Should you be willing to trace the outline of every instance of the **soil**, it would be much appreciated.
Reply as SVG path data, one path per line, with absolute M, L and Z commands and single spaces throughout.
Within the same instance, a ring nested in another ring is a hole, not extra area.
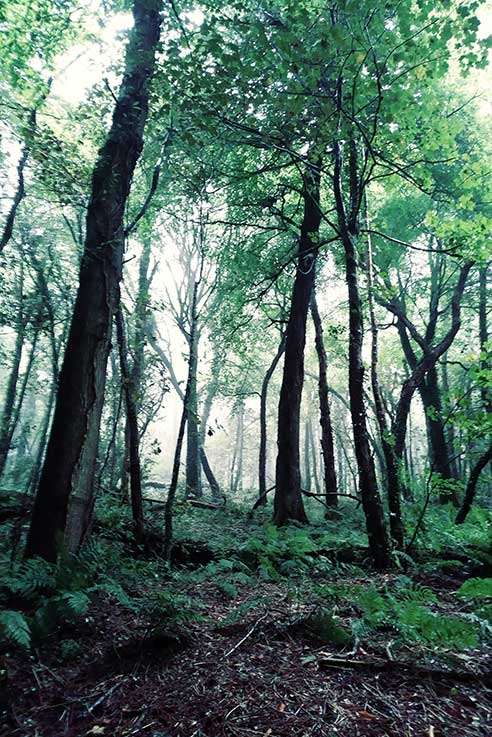
M 245 586 L 235 600 L 226 597 L 213 582 L 203 582 L 193 592 L 204 604 L 204 620 L 167 631 L 149 627 L 148 621 L 105 599 L 98 603 L 87 620 L 62 638 L 75 640 L 79 653 L 60 662 L 60 644 L 52 640 L 29 657 L 8 653 L 3 659 L 0 675 L 4 714 L 0 737 L 78 737 L 96 735 L 114 737 L 492 737 L 492 656 L 489 648 L 458 654 L 449 653 L 437 660 L 430 649 L 402 647 L 393 651 L 391 632 L 344 648 L 320 643 L 298 625 L 306 610 L 279 583 L 261 582 L 257 587 Z M 249 601 L 261 601 L 234 622 L 228 615 Z M 444 600 L 452 584 L 444 576 L 440 593 Z

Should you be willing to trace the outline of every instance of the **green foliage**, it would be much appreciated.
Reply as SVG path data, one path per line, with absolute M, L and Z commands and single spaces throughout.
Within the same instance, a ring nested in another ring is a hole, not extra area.
M 339 621 L 331 611 L 322 609 L 313 613 L 302 619 L 300 624 L 307 635 L 321 642 L 342 646 L 351 646 L 353 643 L 353 636 L 346 628 L 341 625 Z
M 31 642 L 31 635 L 29 623 L 24 615 L 20 612 L 13 610 L 5 610 L 0 613 L 0 644 L 11 644 L 26 649 L 30 648 Z
M 389 627 L 397 633 L 403 642 L 425 644 L 433 647 L 462 649 L 476 647 L 479 641 L 477 624 L 458 617 L 449 616 L 433 609 L 437 607 L 439 602 L 434 592 L 426 587 L 412 585 L 412 580 L 402 575 L 390 588 L 379 588 L 374 584 L 364 587 L 357 585 L 353 586 L 333 585 L 320 588 L 320 593 L 335 599 L 339 607 L 344 603 L 360 610 L 361 615 L 355 619 L 352 626 L 354 633 L 359 636 Z
M 251 537 L 243 549 L 245 553 L 252 554 L 257 562 L 260 575 L 266 580 L 278 580 L 280 573 L 302 573 L 312 561 L 310 554 L 316 551 L 318 547 L 308 530 L 291 527 L 278 528 L 272 525 L 265 525 L 258 535 Z
M 492 578 L 471 578 L 464 583 L 457 592 L 457 595 L 467 600 L 485 600 L 492 599 Z
M 199 621 L 203 618 L 198 611 L 201 606 L 199 601 L 188 596 L 181 594 L 163 590 L 152 592 L 145 602 L 144 609 L 149 615 L 154 624 L 160 627 L 181 625 L 193 622 Z

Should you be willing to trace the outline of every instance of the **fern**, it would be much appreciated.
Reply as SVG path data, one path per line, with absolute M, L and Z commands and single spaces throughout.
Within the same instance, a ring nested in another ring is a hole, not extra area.
M 466 581 L 460 588 L 457 593 L 457 595 L 467 600 L 480 599 L 487 599 L 492 598 L 492 578 L 473 578 Z
M 23 614 L 19 612 L 11 610 L 5 610 L 0 613 L 0 633 L 2 640 L 9 642 L 19 647 L 27 649 L 31 646 L 31 634 L 29 625 Z
M 36 558 L 22 562 L 13 570 L 11 574 L 5 574 L 0 578 L 0 583 L 3 588 L 12 594 L 30 599 L 39 597 L 41 592 L 45 592 L 54 588 L 54 569 L 52 565 L 41 559 Z

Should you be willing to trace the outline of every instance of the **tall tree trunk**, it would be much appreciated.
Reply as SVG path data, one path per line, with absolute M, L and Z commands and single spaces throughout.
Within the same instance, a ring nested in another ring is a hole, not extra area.
M 173 530 L 173 517 L 174 503 L 176 495 L 179 476 L 182 448 L 187 420 L 192 381 L 192 376 L 191 357 L 195 349 L 194 344 L 196 336 L 195 332 L 197 325 L 197 321 L 193 319 L 196 314 L 196 308 L 198 288 L 199 284 L 195 282 L 192 295 L 191 310 L 192 319 L 189 340 L 189 361 L 188 374 L 185 392 L 183 396 L 183 404 L 174 456 L 171 482 L 165 507 L 164 520 L 164 539 L 163 552 L 165 560 L 170 561 L 172 548 Z
M 340 232 L 345 254 L 346 277 L 349 305 L 349 386 L 350 406 L 356 458 L 359 476 L 359 486 L 366 523 L 369 545 L 375 568 L 384 569 L 390 565 L 390 548 L 381 500 L 377 485 L 374 461 L 370 451 L 366 408 L 364 400 L 364 367 L 362 355 L 363 335 L 362 309 L 358 279 L 358 269 L 356 245 L 359 237 L 358 214 L 360 203 L 360 195 L 358 191 L 357 156 L 356 144 L 352 140 L 350 147 L 349 175 L 350 179 L 350 212 L 347 213 L 343 196 L 342 173 L 343 162 L 340 143 L 334 142 L 334 191 Z
M 317 494 L 321 494 L 321 490 L 318 470 L 319 468 L 319 459 L 317 443 L 315 441 L 315 437 L 313 429 L 313 425 L 311 420 L 309 420 L 309 440 L 311 455 L 311 462 L 312 472 L 315 488 Z
M 210 465 L 205 449 L 205 444 L 208 431 L 208 424 L 214 399 L 216 395 L 219 384 L 219 375 L 221 363 L 221 351 L 215 349 L 211 366 L 211 379 L 208 383 L 202 410 L 200 429 L 200 460 L 202 467 L 204 473 L 211 490 L 212 498 L 216 501 L 224 499 L 223 493 Z
M 15 402 L 15 407 L 13 410 L 5 439 L 2 432 L 0 439 L 1 447 L 6 449 L 6 454 L 0 453 L 0 478 L 3 476 L 9 451 L 12 444 L 13 437 L 18 425 L 25 396 L 34 361 L 36 357 L 37 343 L 39 335 L 38 330 L 34 334 L 29 354 L 27 365 L 23 374 L 19 392 Z
M 269 383 L 280 360 L 285 351 L 286 335 L 283 333 L 276 353 L 263 379 L 260 397 L 260 435 L 259 458 L 259 502 L 262 506 L 266 505 L 266 474 L 267 452 L 267 398 Z
M 222 493 L 219 485 L 213 473 L 206 454 L 204 443 L 206 428 L 211 407 L 216 390 L 216 385 L 212 392 L 207 392 L 207 396 L 204 407 L 204 411 L 202 421 L 200 444 L 200 460 L 206 477 L 212 489 L 212 493 L 221 497 Z M 155 322 L 151 319 L 147 327 L 147 337 L 152 347 L 169 373 L 169 379 L 179 398 L 184 402 L 184 394 L 176 376 L 172 365 L 166 354 L 162 349 L 157 340 L 155 333 Z
M 130 33 L 126 51 L 125 70 L 109 133 L 101 149 L 93 172 L 91 197 L 87 211 L 85 243 L 73 316 L 61 371 L 54 417 L 44 465 L 34 505 L 26 551 L 27 556 L 39 555 L 49 561 L 55 561 L 62 541 L 70 551 L 76 552 L 82 541 L 92 511 L 93 485 L 113 316 L 117 307 L 124 246 L 124 215 L 134 170 L 143 146 L 143 133 L 148 111 L 149 85 L 152 77 L 160 27 L 161 0 L 133 0 L 134 25 Z
M 398 549 L 402 550 L 404 546 L 404 528 L 401 510 L 401 493 L 398 464 L 390 437 L 378 377 L 378 327 L 375 314 L 374 297 L 373 260 L 371 237 L 368 231 L 367 238 L 367 259 L 368 297 L 372 342 L 371 347 L 371 383 L 374 401 L 374 408 L 379 430 L 384 459 L 383 470 L 383 475 L 386 479 L 391 537 Z M 370 219 L 367 212 L 367 197 L 366 200 L 366 218 Z
M 481 366 L 483 370 L 489 370 L 492 352 L 487 347 L 489 336 L 487 314 L 488 303 L 487 284 L 487 274 L 490 263 L 480 268 L 479 275 L 479 336 L 481 352 Z M 482 402 L 488 412 L 492 412 L 492 392 L 489 386 L 484 385 L 481 389 Z
M 310 441 L 310 436 L 309 419 L 306 419 L 304 427 L 304 471 L 305 469 L 303 488 L 308 491 L 312 490 L 311 489 L 311 483 L 312 479 L 311 474 L 311 464 Z
M 25 331 L 27 322 L 25 317 L 22 313 L 22 305 L 16 327 L 17 329 L 13 359 L 8 378 L 6 393 L 0 423 L 0 477 L 3 473 L 7 458 L 14 429 L 13 425 L 15 402 L 21 362 L 25 337 Z
M 304 375 L 304 354 L 307 316 L 315 277 L 315 267 L 317 254 L 316 242 L 321 220 L 320 199 L 320 175 L 321 159 L 307 164 L 303 179 L 303 192 L 304 208 L 298 252 L 298 259 L 286 336 L 285 355 L 282 384 L 280 394 L 278 414 L 277 456 L 273 522 L 279 526 L 290 520 L 307 523 L 301 489 L 300 458 L 300 412 Z
M 313 289 L 310 305 L 315 332 L 315 342 L 318 361 L 318 392 L 320 412 L 321 443 L 324 471 L 325 494 L 327 509 L 326 517 L 335 516 L 338 505 L 338 486 L 335 462 L 334 444 L 329 397 L 329 391 L 327 377 L 328 364 L 326 352 L 324 345 L 323 330 L 321 319 L 318 308 L 315 291 Z
M 243 458 L 244 430 L 244 404 L 242 401 L 238 410 L 237 421 L 237 429 L 234 449 L 231 467 L 230 481 L 231 493 L 233 495 L 237 494 L 238 488 L 242 488 Z
M 139 435 L 137 409 L 135 398 L 135 389 L 128 364 L 124 319 L 120 303 L 117 309 L 115 317 L 119 350 L 121 376 L 125 398 L 126 413 L 129 441 L 129 462 L 130 490 L 133 524 L 135 537 L 138 542 L 142 541 L 145 535 L 144 520 L 139 443 Z
M 200 440 L 197 383 L 199 334 L 196 325 L 191 324 L 191 328 L 195 337 L 192 347 L 190 340 L 189 370 L 190 382 L 190 389 L 188 403 L 187 426 L 186 467 L 185 481 L 186 489 L 186 496 L 191 497 L 198 498 L 202 496 L 202 491 L 200 473 Z M 192 318 L 196 323 L 196 316 Z

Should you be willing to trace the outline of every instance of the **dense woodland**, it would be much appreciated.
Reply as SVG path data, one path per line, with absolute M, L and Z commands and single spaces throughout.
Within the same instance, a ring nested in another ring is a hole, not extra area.
M 363 737 L 491 737 L 492 723 L 492 103 L 490 88 L 492 6 L 488 0 L 232 0 L 16 0 L 0 5 L 0 693 L 0 736 L 151 735 L 155 737 Z

